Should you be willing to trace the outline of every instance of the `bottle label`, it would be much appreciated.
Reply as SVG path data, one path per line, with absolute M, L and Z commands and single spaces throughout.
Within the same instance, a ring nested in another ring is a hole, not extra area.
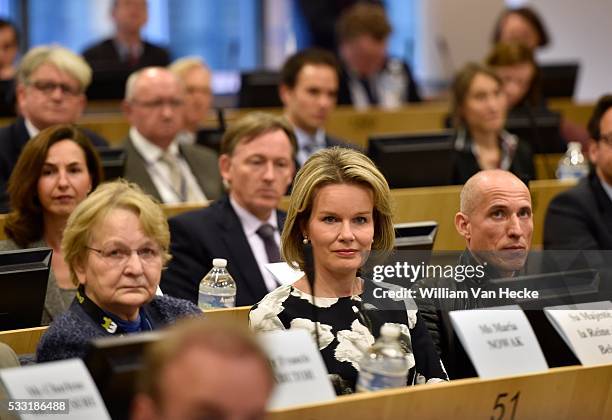
M 231 308 L 235 307 L 235 295 L 225 296 L 217 296 L 208 294 L 204 294 L 200 293 L 199 296 L 198 305 L 202 310 L 218 308 Z
M 373 391 L 390 388 L 406 386 L 407 379 L 405 374 L 395 375 L 377 373 L 362 369 L 359 374 L 358 378 L 357 389 L 358 392 L 367 391 Z

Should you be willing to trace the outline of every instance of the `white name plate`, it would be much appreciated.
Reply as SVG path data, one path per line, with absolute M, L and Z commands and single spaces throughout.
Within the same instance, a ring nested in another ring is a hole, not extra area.
M 612 363 L 612 302 L 608 301 L 599 302 L 579 304 L 568 306 L 563 305 L 545 308 L 545 314 L 556 330 L 572 350 L 583 366 Z
M 73 419 L 104 420 L 111 419 L 102 399 L 86 367 L 80 358 L 27 366 L 0 370 L 0 379 L 4 385 L 11 399 L 6 403 L 9 414 L 19 415 L 22 420 L 33 419 Z
M 268 409 L 278 409 L 300 404 L 323 402 L 335 399 L 335 393 L 328 377 L 328 373 L 323 361 L 322 357 L 311 336 L 305 329 L 293 329 L 263 333 L 258 336 L 263 347 L 270 358 L 275 374 L 277 382 L 274 392 L 268 404 Z
M 510 305 L 500 309 L 486 309 L 453 311 L 449 313 L 454 328 L 474 366 L 480 378 L 486 378 L 542 371 L 549 369 L 536 337 L 523 311 L 516 305 Z

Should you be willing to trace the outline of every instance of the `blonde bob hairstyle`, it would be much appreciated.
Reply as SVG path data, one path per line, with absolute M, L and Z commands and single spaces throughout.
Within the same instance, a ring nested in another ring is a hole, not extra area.
M 364 186 L 372 191 L 374 204 L 373 214 L 374 228 L 374 237 L 372 249 L 387 252 L 393 248 L 395 235 L 393 226 L 390 190 L 387 181 L 371 160 L 360 152 L 348 148 L 334 147 L 328 149 L 324 149 L 312 155 L 296 175 L 281 240 L 283 258 L 290 264 L 304 271 L 303 234 L 303 229 L 307 224 L 311 214 L 315 197 L 319 189 L 324 186 L 334 184 L 355 184 Z
M 170 240 L 170 235 L 167 220 L 159 204 L 155 202 L 153 198 L 145 194 L 136 184 L 121 180 L 102 184 L 74 209 L 68 220 L 63 236 L 61 247 L 64 258 L 69 267 L 71 279 L 75 285 L 79 284 L 75 268 L 86 263 L 86 256 L 92 235 L 91 233 L 95 226 L 103 221 L 113 210 L 122 209 L 132 211 L 138 216 L 144 233 L 159 245 L 162 250 L 162 260 L 164 264 L 171 258 L 168 252 Z

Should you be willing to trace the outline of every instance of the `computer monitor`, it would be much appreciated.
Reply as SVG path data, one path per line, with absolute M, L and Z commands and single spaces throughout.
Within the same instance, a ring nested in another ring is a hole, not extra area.
M 448 185 L 452 183 L 454 142 L 451 129 L 429 133 L 417 133 L 393 135 L 381 135 L 370 137 L 368 147 L 368 155 L 382 172 L 391 188 L 400 188 Z
M 564 153 L 566 149 L 566 145 L 560 133 L 561 117 L 559 113 L 546 110 L 532 110 L 528 112 L 514 112 L 509 115 L 506 124 L 506 130 L 529 143 L 534 153 L 542 154 L 559 153 Z
M 238 104 L 238 108 L 283 107 L 278 92 L 278 88 L 280 81 L 280 73 L 276 71 L 261 70 L 241 73 L 241 85 L 239 93 Z
M 394 225 L 395 233 L 395 249 L 399 251 L 414 250 L 432 250 L 438 229 L 438 223 L 434 221 L 423 221 L 421 222 L 403 223 Z
M 575 91 L 576 81 L 578 76 L 579 66 L 579 62 L 570 62 L 566 63 L 557 63 L 543 64 L 539 66 L 541 85 L 541 89 L 542 95 L 546 98 L 572 98 Z
M 109 413 L 113 419 L 128 419 L 129 411 L 132 400 L 136 392 L 136 381 L 142 365 L 142 360 L 145 348 L 149 344 L 161 339 L 162 332 L 149 332 L 119 336 L 105 337 L 94 340 L 89 344 L 89 348 L 84 361 L 103 399 Z
M 37 327 L 41 325 L 52 254 L 52 248 L 32 248 L 26 249 L 0 252 L 0 282 L 2 289 L 0 296 L 0 330 L 8 330 Z
M 101 160 L 104 174 L 104 179 L 107 181 L 122 177 L 123 177 L 125 168 L 126 158 L 125 152 L 123 148 L 97 148 Z

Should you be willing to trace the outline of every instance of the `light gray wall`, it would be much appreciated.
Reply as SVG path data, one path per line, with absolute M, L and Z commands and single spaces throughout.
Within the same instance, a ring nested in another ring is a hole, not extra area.
M 470 60 L 481 60 L 488 52 L 494 22 L 507 3 L 514 4 L 526 4 L 534 7 L 543 18 L 552 38 L 552 44 L 537 55 L 541 63 L 577 60 L 581 65 L 575 100 L 580 101 L 593 101 L 603 93 L 612 91 L 612 0 L 506 0 L 417 0 L 417 37 L 415 74 L 426 85 L 434 87 L 450 80 L 454 71 Z

